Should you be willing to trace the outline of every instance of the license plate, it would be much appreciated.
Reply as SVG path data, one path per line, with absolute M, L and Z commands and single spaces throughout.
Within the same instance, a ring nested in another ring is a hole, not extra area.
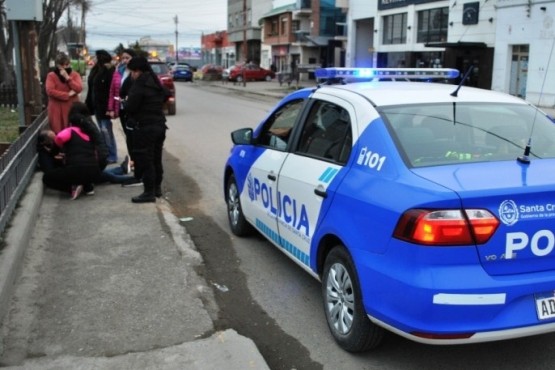
M 546 320 L 555 318 L 555 292 L 550 294 L 536 296 L 535 300 L 536 302 L 537 315 L 539 320 Z

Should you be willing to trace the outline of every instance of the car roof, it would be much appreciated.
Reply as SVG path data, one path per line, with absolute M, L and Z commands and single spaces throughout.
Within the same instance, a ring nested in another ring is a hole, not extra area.
M 345 95 L 345 99 L 350 94 L 354 93 L 363 97 L 376 106 L 402 105 L 409 104 L 420 104 L 444 102 L 492 102 L 522 104 L 528 104 L 519 98 L 503 93 L 464 86 L 461 87 L 456 97 L 451 95 L 457 88 L 458 86 L 444 83 L 422 82 L 372 81 L 374 82 L 357 82 L 338 85 L 322 85 L 318 88 L 320 93 L 330 93 L 338 96 Z

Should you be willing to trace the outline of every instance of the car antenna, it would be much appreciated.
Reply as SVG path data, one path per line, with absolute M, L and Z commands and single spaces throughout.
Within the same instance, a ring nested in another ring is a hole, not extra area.
M 458 86 L 450 95 L 454 97 L 456 97 L 458 96 L 458 92 L 470 74 L 474 67 L 474 65 L 470 65 L 469 68 L 464 75 L 461 80 Z
M 534 130 L 536 119 L 538 113 L 538 109 L 536 108 L 533 122 L 529 137 L 522 156 L 517 157 L 517 161 L 524 164 L 529 164 L 530 162 L 529 156 L 531 151 L 531 141 Z M 554 38 L 552 45 L 549 57 L 547 64 L 546 73 L 547 77 L 547 68 L 549 68 L 552 55 L 555 44 L 555 40 Z M 542 95 L 543 95 L 546 78 L 545 79 L 545 75 L 540 92 L 538 101 L 538 105 L 541 101 Z

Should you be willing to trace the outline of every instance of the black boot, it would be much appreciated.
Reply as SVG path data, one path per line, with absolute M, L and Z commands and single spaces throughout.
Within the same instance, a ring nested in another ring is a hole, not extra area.
M 155 188 L 154 194 L 156 198 L 162 197 L 163 194 L 161 185 L 157 185 Z
M 142 203 L 155 202 L 156 200 L 156 198 L 153 192 L 146 192 L 146 191 L 141 194 L 132 198 L 132 202 L 135 203 Z

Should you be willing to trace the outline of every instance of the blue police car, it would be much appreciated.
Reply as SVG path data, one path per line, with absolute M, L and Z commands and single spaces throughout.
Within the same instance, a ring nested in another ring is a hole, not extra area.
M 518 98 L 503 93 L 441 83 L 382 81 L 378 79 L 452 78 L 458 75 L 456 70 L 336 69 L 316 70 L 316 76 L 327 81 L 316 87 L 299 90 L 285 97 L 255 129 L 245 128 L 232 133 L 233 146 L 225 167 L 224 185 L 230 229 L 240 237 L 256 230 L 322 283 L 323 306 L 330 332 L 341 347 L 354 353 L 379 346 L 385 329 L 415 341 L 431 344 L 457 344 L 499 340 L 555 332 L 555 125 L 544 112 Z M 367 82 L 344 82 L 363 77 Z

